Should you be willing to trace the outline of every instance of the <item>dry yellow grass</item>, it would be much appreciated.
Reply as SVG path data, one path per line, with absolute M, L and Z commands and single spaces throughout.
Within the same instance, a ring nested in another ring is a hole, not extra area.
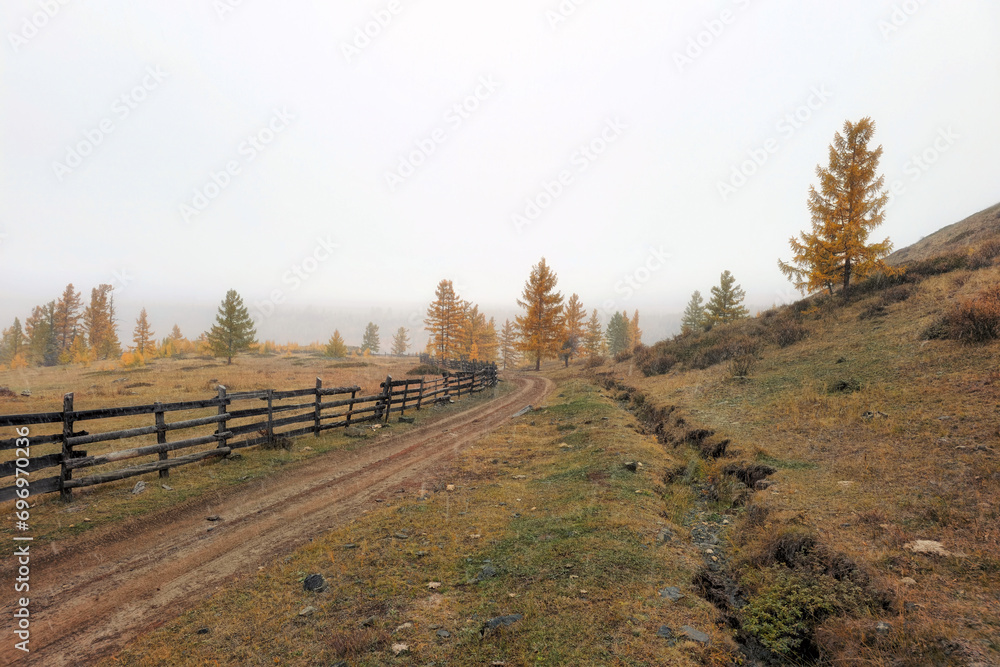
M 0 373 L 0 386 L 31 388 L 31 397 L 0 398 L 0 414 L 61 411 L 63 393 L 74 392 L 76 410 L 213 398 L 218 383 L 235 392 L 262 389 L 297 389 L 315 386 L 315 378 L 322 378 L 326 387 L 361 385 L 362 393 L 375 393 L 387 374 L 400 379 L 419 362 L 412 358 L 371 358 L 360 362 L 331 360 L 306 353 L 268 357 L 254 356 L 239 357 L 232 365 L 202 357 L 159 359 L 138 370 L 75 366 L 27 369 Z M 316 438 L 299 438 L 291 451 L 264 451 L 256 447 L 241 451 L 242 460 L 212 460 L 173 469 L 168 480 L 158 480 L 155 473 L 74 491 L 75 502 L 67 506 L 54 494 L 32 497 L 31 526 L 36 543 L 61 539 L 99 526 L 183 502 L 221 485 L 239 484 L 266 475 L 269 471 L 333 449 L 358 446 L 336 429 Z M 95 433 L 153 425 L 152 414 L 77 423 L 76 427 Z M 119 441 L 96 443 L 82 447 L 90 455 L 153 444 L 155 435 Z M 214 409 L 167 413 L 167 422 L 215 414 Z M 170 433 L 171 440 L 210 434 L 214 425 Z M 129 491 L 139 478 L 155 484 L 153 490 L 134 497 Z M 103 466 L 101 472 L 156 459 L 154 455 Z M 60 452 L 61 444 L 31 446 L 31 456 Z M 61 432 L 61 425 L 31 427 L 31 436 Z M 58 467 L 35 471 L 31 478 L 43 478 L 58 474 Z M 2 428 L 0 438 L 15 438 L 14 428 Z M 13 459 L 15 451 L 0 452 L 0 461 Z M 0 487 L 13 484 L 13 477 L 0 479 Z M 159 489 L 160 481 L 172 486 L 170 493 Z M 90 475 L 93 469 L 81 469 L 75 477 Z M 11 526 L 0 529 L 0 534 L 13 534 Z M 240 408 L 257 407 L 243 403 Z
M 690 424 L 715 430 L 719 437 L 731 438 L 740 458 L 767 462 L 778 469 L 772 478 L 776 485 L 755 495 L 754 504 L 767 511 L 767 520 L 739 531 L 737 556 L 752 556 L 770 536 L 787 529 L 802 530 L 819 537 L 827 547 L 875 570 L 878 585 L 893 593 L 895 607 L 880 618 L 893 628 L 869 643 L 875 618 L 829 620 L 818 632 L 824 660 L 875 664 L 1000 664 L 1000 411 L 1000 344 L 968 346 L 951 341 L 921 341 L 920 336 L 948 304 L 1000 281 L 1000 270 L 943 274 L 920 283 L 910 300 L 892 305 L 884 317 L 858 319 L 876 297 L 830 312 L 807 323 L 812 334 L 806 340 L 784 349 L 767 348 L 750 380 L 734 380 L 723 366 L 646 378 L 620 364 L 617 372 L 660 405 L 677 405 Z M 959 556 L 947 557 L 914 554 L 903 546 L 916 539 L 937 540 Z M 860 392 L 830 393 L 832 382 L 859 381 Z

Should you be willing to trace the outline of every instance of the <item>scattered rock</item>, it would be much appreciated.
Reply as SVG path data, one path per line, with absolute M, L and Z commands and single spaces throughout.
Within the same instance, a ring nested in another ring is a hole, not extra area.
M 454 484 L 448 484 L 446 487 L 446 491 L 451 492 L 455 491 L 455 487 L 456 488 Z
M 659 593 L 662 598 L 668 599 L 673 602 L 676 602 L 685 597 L 681 592 L 679 588 L 675 587 L 667 587 L 667 588 L 660 590 Z
M 711 642 L 709 635 L 706 634 L 694 628 L 685 625 L 680 629 L 683 636 L 690 640 L 698 643 L 707 645 Z
M 843 488 L 848 488 L 854 485 L 856 483 L 853 481 L 840 481 L 836 483 L 838 484 L 837 485 Z
M 138 495 L 146 490 L 146 482 L 141 480 L 136 483 L 131 492 L 134 495 Z
M 909 577 L 905 577 L 900 580 L 900 582 L 904 585 L 911 586 L 916 584 L 917 583 L 913 578 Z
M 912 542 L 905 544 L 903 548 L 915 553 L 944 556 L 951 556 L 964 557 L 964 554 L 951 552 L 945 549 L 942 543 L 936 541 L 926 540 L 917 540 Z
M 324 577 L 320 574 L 310 574 L 304 579 L 303 586 L 304 590 L 308 591 L 317 592 L 322 591 L 326 589 L 326 583 Z
M 513 478 L 515 480 L 523 480 L 527 479 L 527 476 L 525 475 L 514 475 Z
M 307 447 L 303 447 L 301 451 L 304 452 L 308 452 L 313 451 L 313 448 L 306 446 Z M 228 458 L 232 459 L 235 458 L 231 456 Z M 241 457 L 242 459 L 242 455 L 238 455 Z
M 168 491 L 172 491 L 174 490 L 173 487 L 170 486 L 165 484 L 162 484 L 161 486 L 164 490 Z
M 451 637 L 451 633 L 448 631 L 444 629 L 439 629 L 436 634 L 439 638 L 446 639 Z
M 367 436 L 369 432 L 368 430 L 360 427 L 354 426 L 349 427 L 345 428 L 344 432 L 347 437 L 356 438 L 363 438 Z
M 220 516 L 218 515 L 213 515 L 206 517 L 206 520 L 210 522 L 217 522 L 222 520 Z
M 853 378 L 835 380 L 829 384 L 827 389 L 829 394 L 842 393 L 855 393 L 861 391 L 861 383 L 857 380 Z
M 623 467 L 627 470 L 634 473 L 638 471 L 638 462 L 626 462 Z
M 30 390 L 24 390 L 21 392 L 21 396 L 26 397 L 30 397 L 32 394 Z
M 396 643 L 391 646 L 392 653 L 397 656 L 401 654 L 409 651 L 409 645 L 405 643 Z
M 399 632 L 405 630 L 411 629 L 414 627 L 412 622 L 406 622 L 398 626 L 397 626 L 394 632 Z
M 307 606 L 298 612 L 298 616 L 303 617 L 311 616 L 312 614 L 316 612 L 316 608 L 312 606 Z
M 343 545 L 343 547 L 341 548 L 348 550 L 355 549 L 357 548 L 357 544 L 351 543 L 350 543 Z
M 519 614 L 515 614 L 511 615 L 508 615 L 496 617 L 488 620 L 484 623 L 480 631 L 481 637 L 485 637 L 488 634 L 502 627 L 508 627 L 523 619 L 523 615 Z
M 427 588 L 434 590 L 440 588 L 442 584 L 440 583 L 442 582 L 430 582 L 427 584 Z
M 514 418 L 519 417 L 524 415 L 533 410 L 533 408 L 530 404 L 513 415 Z
M 674 533 L 669 529 L 663 526 L 658 532 L 655 539 L 657 544 L 665 544 L 670 542 L 674 537 Z
M 373 627 L 376 623 L 376 619 L 374 616 L 370 616 L 362 621 L 359 626 L 363 628 L 368 628 Z
M 414 417 L 399 416 L 398 421 L 400 423 L 412 424 L 416 421 Z
M 196 634 L 200 635 L 204 635 L 209 634 L 210 630 L 208 627 L 203 627 L 196 631 Z
M 672 629 L 665 625 L 661 625 L 657 630 L 656 635 L 657 637 L 665 639 L 673 639 L 674 635 Z
M 483 581 L 490 578 L 496 577 L 499 573 L 491 564 L 487 564 L 482 567 L 480 572 L 477 576 L 475 581 Z
M 401 540 L 406 540 L 410 537 L 405 531 L 401 531 L 394 534 L 394 537 Z
M 883 635 L 888 634 L 892 631 L 892 625 L 886 622 L 879 622 L 875 627 L 876 632 Z

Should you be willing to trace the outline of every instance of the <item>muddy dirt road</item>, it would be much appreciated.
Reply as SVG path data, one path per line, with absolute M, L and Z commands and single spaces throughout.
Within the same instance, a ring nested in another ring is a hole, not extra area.
M 549 380 L 534 376 L 514 378 L 517 390 L 499 399 L 483 402 L 402 435 L 376 439 L 352 452 L 330 452 L 263 480 L 212 493 L 152 517 L 147 516 L 124 525 L 104 527 L 33 554 L 31 566 L 31 652 L 27 655 L 14 648 L 14 635 L 8 632 L 0 650 L 0 664 L 49 665 L 87 665 L 114 652 L 140 633 L 159 626 L 212 593 L 227 580 L 239 574 L 249 574 L 334 527 L 360 515 L 380 494 L 421 483 L 463 447 L 507 421 L 518 410 L 528 404 L 537 405 L 553 386 Z M 10 560 L 0 565 L 0 580 L 12 583 L 14 575 Z M 4 606 L 5 627 L 11 628 L 13 604 Z M 219 515 L 223 520 L 212 525 L 205 521 L 208 515 Z

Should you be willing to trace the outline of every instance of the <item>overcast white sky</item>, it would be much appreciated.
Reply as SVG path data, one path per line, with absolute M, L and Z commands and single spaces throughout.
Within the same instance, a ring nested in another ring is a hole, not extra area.
M 385 0 L 331 3 L 301 0 L 178 0 L 155 4 L 108 0 L 5 0 L 0 8 L 0 325 L 5 327 L 73 282 L 86 296 L 97 283 L 114 283 L 125 340 L 142 305 L 161 336 L 177 321 L 190 337 L 207 328 L 226 289 L 237 289 L 257 317 L 262 337 L 310 341 L 340 328 L 350 343 L 359 342 L 364 321 L 374 316 L 385 334 L 401 325 L 416 327 L 438 281 L 452 278 L 461 295 L 501 318 L 510 315 L 532 265 L 545 255 L 566 295 L 576 291 L 588 308 L 641 310 L 648 341 L 670 334 L 668 323 L 696 288 L 706 294 L 724 268 L 733 271 L 753 305 L 766 306 L 793 296 L 775 261 L 789 255 L 787 239 L 809 225 L 806 192 L 842 123 L 871 115 L 885 151 L 880 171 L 900 189 L 883 230 L 899 247 L 1000 201 L 996 159 L 1000 136 L 1000 2 L 737 0 L 705 1 L 517 0 L 489 3 L 449 0 Z

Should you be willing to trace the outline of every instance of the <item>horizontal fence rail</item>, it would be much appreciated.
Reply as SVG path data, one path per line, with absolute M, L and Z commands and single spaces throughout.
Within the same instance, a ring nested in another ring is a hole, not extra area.
M 387 422 L 394 413 L 405 419 L 405 413 L 432 404 L 452 402 L 452 398 L 485 390 L 499 382 L 495 363 L 426 361 L 446 370 L 439 377 L 398 380 L 387 377 L 376 394 L 360 395 L 360 386 L 324 388 L 319 377 L 314 388 L 279 391 L 273 389 L 231 393 L 221 384 L 216 397 L 205 400 L 82 410 L 74 410 L 74 393 L 65 394 L 61 412 L 9 415 L 0 415 L 0 428 L 14 427 L 18 437 L 0 439 L 0 451 L 14 450 L 15 459 L 0 463 L 0 478 L 14 477 L 14 484 L 0 489 L 0 502 L 58 491 L 68 501 L 75 489 L 157 472 L 161 478 L 169 477 L 169 469 L 215 457 L 227 456 L 235 450 L 258 445 L 283 446 L 289 438 L 311 434 L 318 437 L 325 430 Z M 101 420 L 152 415 L 154 424 L 132 428 L 91 432 L 79 426 Z M 90 455 L 80 447 L 113 441 L 117 443 L 136 441 L 130 448 Z M 78 476 L 88 469 L 150 456 L 157 459 L 122 468 Z M 31 456 L 31 447 L 39 448 L 60 445 L 61 452 Z M 53 425 L 57 432 L 33 436 L 29 427 Z M 193 429 L 203 432 L 168 441 L 168 434 Z M 35 472 L 58 467 L 60 474 L 39 479 Z M 209 448 L 171 458 L 169 453 L 203 447 Z M 200 411 L 202 416 L 179 415 L 193 411 Z

